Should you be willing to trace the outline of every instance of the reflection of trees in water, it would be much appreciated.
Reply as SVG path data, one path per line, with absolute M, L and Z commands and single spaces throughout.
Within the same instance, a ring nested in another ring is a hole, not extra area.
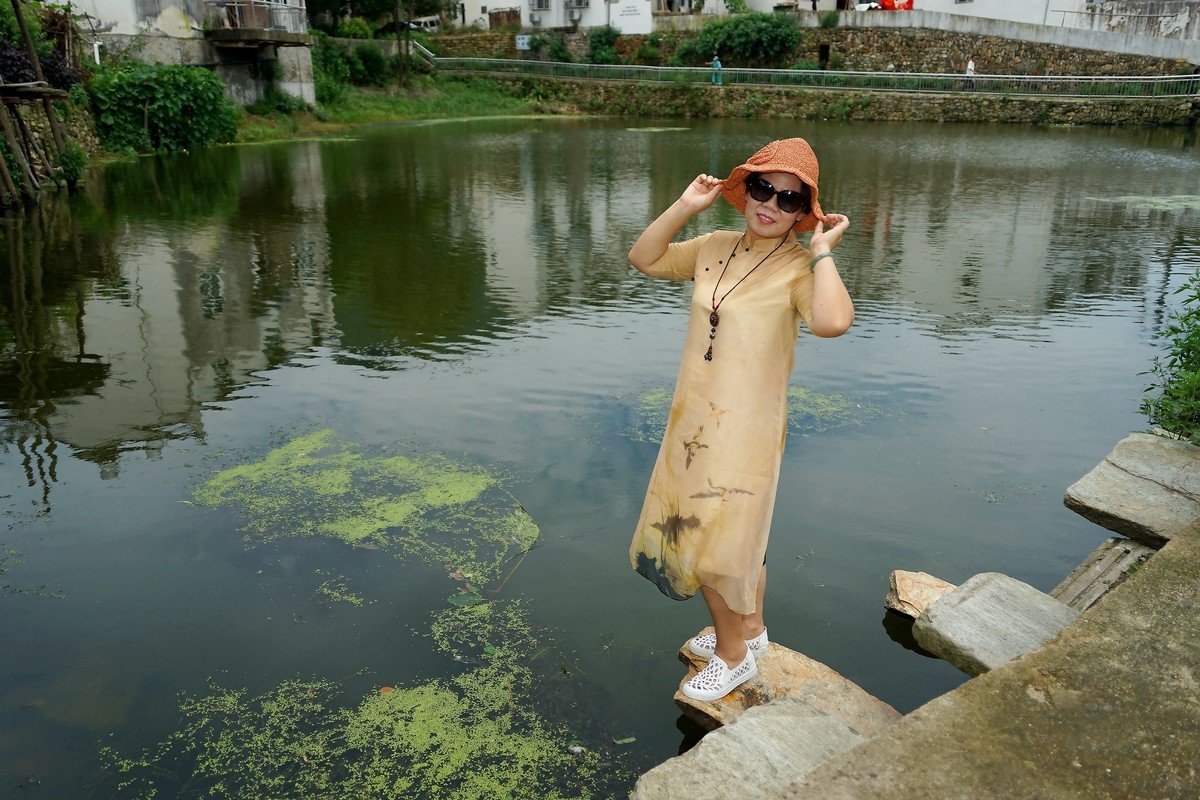
M 32 212 L 9 220 L 2 245 L 8 250 L 0 324 L 0 407 L 6 410 L 2 434 L 27 463 L 26 476 L 48 489 L 55 478 L 53 458 L 59 443 L 66 443 L 77 457 L 97 463 L 106 477 L 117 474 L 121 453 L 137 450 L 153 456 L 166 440 L 203 436 L 201 408 L 255 379 L 253 373 L 285 362 L 293 353 L 329 339 L 331 323 L 322 219 L 311 212 L 323 202 L 302 148 L 293 146 L 244 162 L 231 151 L 137 161 L 93 173 L 82 195 L 62 196 Z
M 80 281 L 89 277 L 103 281 L 109 288 L 120 285 L 106 269 L 106 243 L 85 233 L 72 213 L 64 196 L 59 194 L 31 209 L 11 211 L 3 220 L 4 250 L 8 258 L 0 267 L 0 310 L 5 324 L 0 327 L 0 404 L 5 410 L 0 436 L 5 448 L 15 448 L 28 486 L 39 488 L 42 513 L 49 511 L 51 484 L 57 481 L 58 443 L 48 419 L 63 400 L 93 391 L 107 376 L 107 367 L 87 352 L 84 322 L 84 305 Z

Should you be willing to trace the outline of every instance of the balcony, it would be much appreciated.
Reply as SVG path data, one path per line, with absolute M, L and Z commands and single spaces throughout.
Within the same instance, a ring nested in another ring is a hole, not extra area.
M 267 2 L 263 0 L 205 0 L 206 26 L 206 37 L 219 47 L 257 47 L 263 44 L 274 44 L 282 46 L 306 46 L 311 44 L 313 38 L 308 34 L 306 9 L 303 2 Z

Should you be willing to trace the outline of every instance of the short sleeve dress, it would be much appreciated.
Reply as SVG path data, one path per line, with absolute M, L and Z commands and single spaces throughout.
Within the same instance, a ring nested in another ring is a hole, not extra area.
M 760 240 L 750 247 L 736 231 L 718 231 L 684 242 L 671 244 L 665 254 L 645 271 L 653 277 L 694 281 L 689 324 L 668 422 L 630 550 L 631 565 L 669 597 L 682 600 L 692 596 L 702 584 L 716 590 L 734 613 L 755 613 L 757 583 L 766 550 L 786 432 L 788 387 L 800 319 L 810 322 L 812 293 L 811 254 L 789 234 L 785 240 Z M 721 303 L 711 362 L 703 358 L 710 344 L 710 315 L 714 288 L 736 244 L 734 264 L 717 287 L 718 300 L 749 269 L 766 257 Z

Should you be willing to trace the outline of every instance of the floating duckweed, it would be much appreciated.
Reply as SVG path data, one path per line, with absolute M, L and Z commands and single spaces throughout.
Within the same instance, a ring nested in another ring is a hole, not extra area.
M 844 394 L 820 394 L 797 386 L 788 386 L 788 429 L 790 433 L 802 435 L 817 432 L 824 432 L 848 425 L 861 425 L 865 420 L 880 416 L 881 412 L 877 407 L 855 400 Z
M 348 579 L 343 575 L 338 575 L 321 583 L 316 590 L 317 597 L 325 603 L 330 605 L 341 602 L 360 607 L 374 601 L 367 601 L 359 594 L 350 589 Z M 316 574 L 325 574 L 318 570 Z
M 1172 196 L 1121 196 L 1088 198 L 1094 201 L 1106 203 L 1127 205 L 1134 208 L 1170 211 L 1192 209 L 1200 210 L 1200 195 L 1174 195 Z
M 106 785 L 117 798 L 175 797 L 363 798 L 370 800 L 525 798 L 532 800 L 585 800 L 629 779 L 614 768 L 602 740 L 582 749 L 569 731 L 548 722 L 534 707 L 533 676 L 528 664 L 535 642 L 521 603 L 493 604 L 447 611 L 434 620 L 434 642 L 446 654 L 481 663 L 452 679 L 370 691 L 353 708 L 341 704 L 342 686 L 326 680 L 287 681 L 260 696 L 212 685 L 209 695 L 183 700 L 180 727 L 159 744 L 131 758 L 109 748 L 102 749 Z
M 630 437 L 637 441 L 656 444 L 660 442 L 667 424 L 673 394 L 671 390 L 663 387 L 654 387 L 640 396 L 634 409 L 635 421 L 629 432 Z
M 804 435 L 826 431 L 852 424 L 862 424 L 865 420 L 880 416 L 881 412 L 877 407 L 854 399 L 844 394 L 823 395 L 800 387 L 788 386 L 788 433 Z M 635 421 L 626 432 L 634 440 L 656 444 L 660 442 L 665 431 L 673 395 L 667 388 L 657 387 L 640 396 L 634 409 Z
M 332 430 L 321 430 L 292 440 L 256 461 L 221 471 L 193 493 L 196 503 L 211 507 L 233 503 L 240 505 L 246 518 L 247 538 L 257 544 L 291 536 L 328 536 L 358 546 L 394 547 L 403 555 L 419 557 L 434 563 L 450 562 L 472 573 L 477 584 L 493 580 L 513 550 L 528 551 L 540 534 L 538 526 L 493 476 L 481 469 L 431 455 L 394 455 L 369 457 L 349 443 L 338 440 Z

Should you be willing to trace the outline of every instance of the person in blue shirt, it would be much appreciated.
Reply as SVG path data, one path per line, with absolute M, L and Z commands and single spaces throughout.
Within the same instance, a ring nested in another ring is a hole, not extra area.
M 711 83 L 719 86 L 722 85 L 722 66 L 718 56 L 715 52 L 711 63 L 712 69 Z

